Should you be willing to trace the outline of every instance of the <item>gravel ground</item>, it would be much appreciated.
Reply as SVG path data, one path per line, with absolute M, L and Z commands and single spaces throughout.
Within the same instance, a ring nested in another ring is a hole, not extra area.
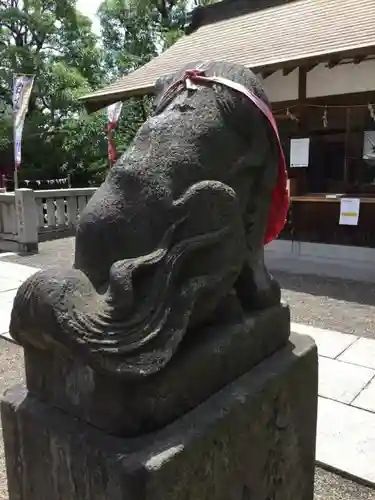
M 1 260 L 21 264 L 28 266 L 40 268 L 45 268 L 58 265 L 65 266 L 69 266 L 73 263 L 74 247 L 74 238 L 65 238 L 56 240 L 45 242 L 39 244 L 39 253 L 32 255 L 11 255 L 3 257 L 0 256 Z
M 283 299 L 291 305 L 293 321 L 342 332 L 375 338 L 375 285 L 369 283 L 349 281 L 313 276 L 305 276 L 295 275 L 279 272 L 274 273 L 283 288 Z M 20 256 L 16 255 L 1 258 L 4 260 L 42 268 L 53 266 L 57 264 L 70 266 L 73 261 L 74 247 L 74 238 L 67 238 L 39 244 L 39 254 L 28 256 Z
M 345 281 L 309 276 L 297 276 L 280 272 L 275 274 L 283 289 L 283 297 L 291 306 L 293 321 L 364 336 L 371 336 L 375 338 L 375 286 L 369 284 Z M 315 500 L 375 500 L 375 490 L 364 487 L 321 469 L 317 468 L 315 480 Z M 40 244 L 40 251 L 38 255 L 24 256 L 12 256 L 2 257 L 3 261 L 15 262 L 34 267 L 44 268 L 56 265 L 72 265 L 74 249 L 74 238 L 68 238 Z M 0 393 L 4 392 L 7 388 L 23 379 L 23 361 L 21 349 L 14 345 L 0 340 Z M 0 500 L 8 500 L 3 448 L 0 428 Z
M 22 381 L 24 377 L 23 362 L 23 357 L 21 348 L 9 342 L 0 340 L 0 394 L 4 394 L 4 391 L 13 385 Z M 3 448 L 2 431 L 0 427 L 0 500 L 8 500 L 7 484 L 5 466 L 4 452 Z
M 367 488 L 328 472 L 318 468 L 317 467 L 315 479 L 315 495 L 314 500 L 375 500 L 375 490 Z M 18 347 L 8 342 L 0 341 L 0 393 L 2 393 L 13 384 L 21 382 L 24 376 L 23 371 L 23 361 L 22 350 Z M 2 438 L 0 428 L 0 500 L 8 500 L 7 484 L 6 477 L 4 454 Z
M 375 490 L 359 485 L 358 484 L 316 467 L 315 482 L 315 491 L 314 500 L 375 500 Z
M 292 313 L 292 321 L 311 325 L 317 327 L 333 330 L 365 337 L 375 338 L 375 285 L 369 283 L 349 281 L 313 276 L 302 276 L 278 272 L 273 274 L 278 279 L 283 291 L 283 299 L 290 305 Z

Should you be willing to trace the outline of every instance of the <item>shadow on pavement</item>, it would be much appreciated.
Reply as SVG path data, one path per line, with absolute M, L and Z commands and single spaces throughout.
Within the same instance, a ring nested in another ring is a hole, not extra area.
M 316 296 L 329 297 L 333 299 L 365 305 L 375 306 L 375 285 L 371 283 L 360 282 L 319 276 L 292 274 L 280 271 L 274 271 L 273 274 L 280 284 L 283 289 L 312 295 Z

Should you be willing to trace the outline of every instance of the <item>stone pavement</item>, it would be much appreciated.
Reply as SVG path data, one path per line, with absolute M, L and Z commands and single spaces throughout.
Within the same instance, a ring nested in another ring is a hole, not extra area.
M 307 325 L 292 323 L 291 327 L 294 332 L 313 337 L 318 347 L 319 359 L 319 393 L 317 447 L 316 457 L 317 462 L 374 486 L 375 482 L 375 340 L 312 327 Z
M 323 329 L 297 322 L 293 322 L 291 327 L 294 332 L 312 336 L 318 345 L 319 357 L 319 409 L 317 447 L 317 463 L 373 486 L 375 485 L 375 340 L 337 331 Z M 0 337 L 8 338 L 9 317 L 14 296 L 20 283 L 37 270 L 36 262 L 31 263 L 36 267 L 26 266 L 13 261 L 12 256 L 3 255 L 0 259 Z M 367 493 L 367 489 L 357 493 L 353 498 L 375 499 L 375 492 Z M 320 477 L 331 477 L 321 470 Z M 335 498 L 334 496 L 316 498 Z M 340 495 L 336 498 L 346 498 Z
M 11 264 L 0 259 L 0 335 L 6 334 L 8 330 L 9 326 L 10 315 L 13 303 L 14 297 L 19 286 L 24 280 L 36 272 L 35 268 L 17 264 Z

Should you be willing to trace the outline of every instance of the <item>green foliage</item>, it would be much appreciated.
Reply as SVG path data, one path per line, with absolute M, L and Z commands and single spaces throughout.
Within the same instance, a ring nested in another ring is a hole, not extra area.
M 105 64 L 110 72 L 110 77 L 114 78 L 121 74 L 132 71 L 143 64 L 149 61 L 153 56 L 157 55 L 156 45 L 158 40 L 156 35 L 155 24 L 152 17 L 152 10 L 143 0 L 106 0 L 101 6 L 99 10 L 103 46 L 105 47 Z
M 8 122 L 11 117 L 12 91 L 13 73 L 35 74 L 35 84 L 30 101 L 28 115 L 25 123 L 21 175 L 27 178 L 37 175 L 41 177 L 56 177 L 61 175 L 63 148 L 66 135 L 73 129 L 68 124 L 82 114 L 82 109 L 76 98 L 101 84 L 103 72 L 101 65 L 102 56 L 97 37 L 92 33 L 90 20 L 78 13 L 75 7 L 75 0 L 0 0 L 0 102 L 6 113 L 0 113 L 0 150 L 7 153 L 13 148 L 11 127 Z M 81 138 L 78 133 L 76 139 Z
M 103 179 L 108 167 L 107 162 L 106 118 L 105 111 L 87 115 L 77 98 L 142 65 L 163 51 L 181 36 L 187 8 L 193 5 L 212 3 L 210 0 L 104 0 L 99 10 L 101 38 L 93 34 L 91 21 L 76 10 L 76 0 L 0 0 L 0 165 L 12 158 L 12 79 L 14 73 L 35 74 L 35 81 L 24 129 L 21 175 L 24 179 L 40 178 L 55 178 L 71 174 L 75 185 L 97 184 Z M 114 136 L 119 154 L 125 150 L 136 131 L 147 115 L 150 102 L 146 97 L 141 100 L 131 99 L 124 103 L 121 118 Z

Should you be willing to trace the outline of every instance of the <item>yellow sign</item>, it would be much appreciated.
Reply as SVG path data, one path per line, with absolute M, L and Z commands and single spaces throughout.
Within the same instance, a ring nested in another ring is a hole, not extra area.
M 357 198 L 341 198 L 340 203 L 340 215 L 339 224 L 342 225 L 354 225 L 354 226 L 358 225 L 360 209 L 360 200 Z

